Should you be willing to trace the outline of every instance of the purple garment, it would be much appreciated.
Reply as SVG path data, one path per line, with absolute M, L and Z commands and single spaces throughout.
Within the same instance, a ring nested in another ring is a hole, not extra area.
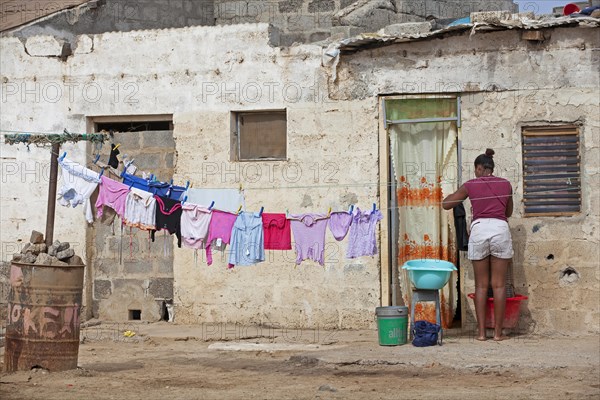
M 293 233 L 297 257 L 296 258 L 296 264 L 299 265 L 302 261 L 307 259 L 315 261 L 324 266 L 324 258 L 325 236 L 328 220 L 327 215 L 317 214 L 300 214 L 298 215 L 291 215 L 291 228 Z
M 343 240 L 346 236 L 352 223 L 352 215 L 348 212 L 333 212 L 330 214 L 329 227 L 331 232 L 336 240 L 339 241 Z
M 347 251 L 347 258 L 356 258 L 362 256 L 372 256 L 377 254 L 377 248 L 375 232 L 377 222 L 384 218 L 379 210 L 361 212 L 358 207 L 353 214 L 353 222 L 350 228 L 349 237 L 349 241 Z

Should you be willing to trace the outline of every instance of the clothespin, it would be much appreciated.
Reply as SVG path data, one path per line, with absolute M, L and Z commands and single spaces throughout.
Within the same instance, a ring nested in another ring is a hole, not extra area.
M 63 161 L 67 154 L 66 150 L 64 153 L 63 151 L 63 154 L 59 157 L 59 161 Z
M 100 157 L 100 154 L 97 154 L 93 162 L 93 164 L 96 164 L 98 161 Z
M 239 186 L 239 191 L 243 191 L 243 187 L 241 182 Z
M 259 212 L 259 216 L 262 216 L 263 210 L 264 212 L 264 207 L 261 207 L 260 211 Z
M 327 216 L 329 217 L 331 214 L 331 209 L 332 211 L 331 207 L 329 207 Z
M 134 184 L 134 183 L 133 181 L 129 187 L 129 191 L 130 190 L 133 188 Z
M 348 212 L 349 214 L 353 214 L 352 213 L 354 209 L 354 205 L 352 204 L 351 204 Z
M 242 205 L 240 205 L 238 209 L 237 214 L 240 214 L 242 209 Z
M 375 212 L 376 210 L 376 203 L 373 203 L 373 207 L 372 212 Z
M 181 205 L 182 205 L 186 202 L 188 197 L 186 196 L 188 195 L 184 196 L 183 200 L 181 201 Z
M 170 185 L 173 186 L 173 182 L 174 182 L 172 178 L 170 181 Z
M 190 185 L 190 181 L 188 180 L 186 183 L 186 191 L 189 189 Z
M 101 178 L 103 175 L 105 168 L 102 168 L 99 174 L 98 178 Z
M 215 201 L 212 201 L 209 207 L 209 210 L 212 210 L 213 206 L 214 208 Z
M 118 144 L 114 146 L 113 150 L 117 150 L 118 148 L 118 146 L 119 148 L 121 144 L 119 142 Z

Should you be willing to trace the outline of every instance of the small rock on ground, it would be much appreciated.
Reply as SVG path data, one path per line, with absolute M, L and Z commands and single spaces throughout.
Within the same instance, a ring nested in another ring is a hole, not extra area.
M 318 389 L 318 391 L 324 391 L 337 392 L 337 389 L 334 387 L 327 384 L 323 385 L 321 385 Z

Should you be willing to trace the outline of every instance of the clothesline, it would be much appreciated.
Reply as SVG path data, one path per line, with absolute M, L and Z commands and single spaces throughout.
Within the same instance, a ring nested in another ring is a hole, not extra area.
M 393 185 L 389 184 L 368 182 L 368 183 L 337 184 L 323 185 L 308 185 L 286 186 L 255 187 L 243 187 L 241 192 L 256 190 L 281 190 L 300 189 L 321 188 L 325 188 L 329 189 L 337 187 L 357 187 L 374 186 L 376 185 L 380 187 L 387 186 L 389 187 Z M 541 190 L 533 192 L 537 195 L 550 194 L 567 191 L 579 191 L 580 188 L 567 185 L 560 188 L 549 190 Z M 505 197 L 512 197 L 512 195 L 507 195 L 503 196 L 493 196 L 480 198 L 477 200 L 487 200 Z M 201 187 L 201 189 L 212 190 L 232 189 L 233 188 L 213 187 Z M 438 205 L 442 206 L 443 202 L 431 202 L 427 204 L 431 206 Z M 392 210 L 400 207 L 387 207 L 388 210 Z M 476 183 L 486 183 L 484 182 L 473 182 Z M 455 201 L 459 203 L 463 201 Z
M 291 250 L 291 234 L 293 230 L 296 241 L 296 265 L 308 259 L 324 265 L 325 231 L 328 225 L 338 242 L 349 233 L 348 258 L 377 254 L 375 224 L 384 217 L 373 203 L 373 210 L 361 212 L 358 208 L 353 212 L 328 213 L 327 218 L 318 213 L 304 213 L 288 217 L 287 213 L 264 213 L 223 211 L 181 201 L 182 193 L 171 192 L 173 185 L 163 184 L 154 187 L 152 182 L 137 182 L 137 187 L 102 176 L 97 176 L 95 172 L 63 156 L 57 160 L 62 169 L 63 179 L 58 195 L 58 203 L 64 206 L 76 207 L 82 203 L 88 222 L 94 222 L 90 199 L 92 193 L 100 186 L 95 204 L 96 218 L 112 224 L 116 215 L 121 221 L 121 233 L 124 226 L 133 227 L 151 232 L 151 241 L 155 241 L 155 233 L 162 230 L 165 234 L 177 236 L 177 245 L 196 249 L 206 249 L 208 265 L 212 264 L 212 248 L 230 244 L 229 257 L 229 267 L 251 265 L 265 261 L 265 250 Z M 234 193 L 225 191 L 221 199 L 224 203 L 241 200 L 243 205 L 243 195 L 238 199 L 228 196 Z M 186 192 L 191 196 L 196 194 L 200 200 L 206 192 L 197 189 Z M 133 177 L 128 174 L 123 174 L 124 181 Z M 107 210 L 111 210 L 112 217 L 106 217 Z
M 252 187 L 243 187 L 242 191 L 262 190 L 260 191 L 269 190 L 280 190 L 301 189 L 324 188 L 329 189 L 338 187 L 338 188 L 361 187 L 371 187 L 375 186 L 380 187 L 388 187 L 397 186 L 396 184 L 379 182 L 363 182 L 361 183 L 354 183 L 340 184 L 340 183 L 320 185 L 307 185 L 285 186 Z M 568 191 L 578 191 L 581 189 L 577 187 L 572 187 L 572 185 L 566 185 L 562 187 L 549 190 L 542 190 L 533 192 L 537 195 L 551 194 Z M 511 197 L 511 195 L 504 196 L 496 196 L 481 198 L 478 200 L 487 200 L 502 197 Z M 224 188 L 201 187 L 202 189 L 219 190 Z M 429 205 L 442 205 L 442 202 L 430 202 Z M 60 154 L 50 151 L 53 155 L 58 157 Z M 388 207 L 389 210 L 395 209 L 400 207 Z M 555 180 L 559 178 L 547 178 L 547 180 Z M 542 178 L 538 180 L 540 181 L 546 180 Z M 484 182 L 472 182 L 475 183 L 486 183 Z M 71 135 L 75 135 L 72 132 Z

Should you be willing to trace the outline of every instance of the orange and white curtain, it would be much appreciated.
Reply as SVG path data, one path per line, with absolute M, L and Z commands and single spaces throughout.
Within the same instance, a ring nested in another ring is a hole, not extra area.
M 446 260 L 456 264 L 456 248 L 452 212 L 442 210 L 441 203 L 444 197 L 457 189 L 457 133 L 456 122 L 451 122 L 427 122 L 396 124 L 389 127 L 392 160 L 396 184 L 396 191 L 398 210 L 398 264 L 401 294 L 406 305 L 410 304 L 412 291 L 411 284 L 406 271 L 400 268 L 407 260 L 429 258 Z M 449 282 L 441 292 L 442 317 L 443 325 L 447 328 L 452 320 L 456 307 L 457 299 L 456 286 L 457 274 L 453 273 Z M 431 320 L 429 316 L 421 318 Z M 435 321 L 435 311 L 432 320 Z

